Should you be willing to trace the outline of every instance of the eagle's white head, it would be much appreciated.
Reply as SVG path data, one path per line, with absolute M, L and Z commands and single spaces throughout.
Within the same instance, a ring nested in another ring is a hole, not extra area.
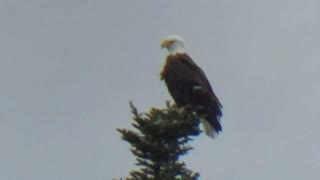
M 185 53 L 184 43 L 184 39 L 182 37 L 175 35 L 171 35 L 164 39 L 161 44 L 161 48 L 166 48 L 168 51 L 168 55 L 176 55 L 178 53 Z

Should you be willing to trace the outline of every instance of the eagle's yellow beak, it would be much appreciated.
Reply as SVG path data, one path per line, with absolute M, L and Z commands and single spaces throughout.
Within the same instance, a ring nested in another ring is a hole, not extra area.
M 164 48 L 167 48 L 170 44 L 172 41 L 165 40 L 163 41 L 162 41 L 161 46 L 162 50 Z

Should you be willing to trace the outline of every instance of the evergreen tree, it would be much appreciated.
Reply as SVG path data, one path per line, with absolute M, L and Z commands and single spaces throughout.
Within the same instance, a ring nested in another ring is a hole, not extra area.
M 136 157 L 137 162 L 136 165 L 140 166 L 140 170 L 134 170 L 130 172 L 130 177 L 125 179 L 130 180 L 194 180 L 198 179 L 199 174 L 187 169 L 185 163 L 178 158 L 186 153 L 193 148 L 187 143 L 192 140 L 191 136 L 198 136 L 201 132 L 199 128 L 200 118 L 192 109 L 190 106 L 179 108 L 173 105 L 168 102 L 165 109 L 152 108 L 148 113 L 143 114 L 138 112 L 137 108 L 130 102 L 134 123 L 132 124 L 138 132 L 126 129 L 117 129 L 122 135 L 122 139 L 128 142 L 132 146 L 130 150 Z

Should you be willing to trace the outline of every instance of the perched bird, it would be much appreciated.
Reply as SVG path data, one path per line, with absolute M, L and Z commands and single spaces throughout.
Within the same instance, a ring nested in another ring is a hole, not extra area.
M 222 129 L 220 122 L 220 119 L 222 115 L 222 106 L 217 97 L 213 91 L 211 86 L 205 74 L 202 69 L 198 66 L 186 52 L 184 45 L 184 40 L 180 36 L 172 35 L 163 40 L 161 44 L 161 48 L 166 48 L 168 52 L 166 58 L 166 62 L 163 69 L 161 73 L 161 80 L 164 80 L 167 86 L 169 92 L 178 107 L 181 107 L 186 105 L 190 105 L 193 107 L 197 106 L 202 107 L 196 111 L 196 113 L 206 118 L 201 119 L 204 127 L 205 134 L 212 138 L 216 136 Z

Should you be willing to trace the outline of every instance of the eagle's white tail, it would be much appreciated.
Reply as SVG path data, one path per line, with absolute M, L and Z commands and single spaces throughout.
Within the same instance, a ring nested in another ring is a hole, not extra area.
M 218 134 L 218 133 L 212 125 L 206 120 L 203 119 L 201 120 L 203 125 L 205 134 L 208 136 L 213 138 L 217 136 Z

